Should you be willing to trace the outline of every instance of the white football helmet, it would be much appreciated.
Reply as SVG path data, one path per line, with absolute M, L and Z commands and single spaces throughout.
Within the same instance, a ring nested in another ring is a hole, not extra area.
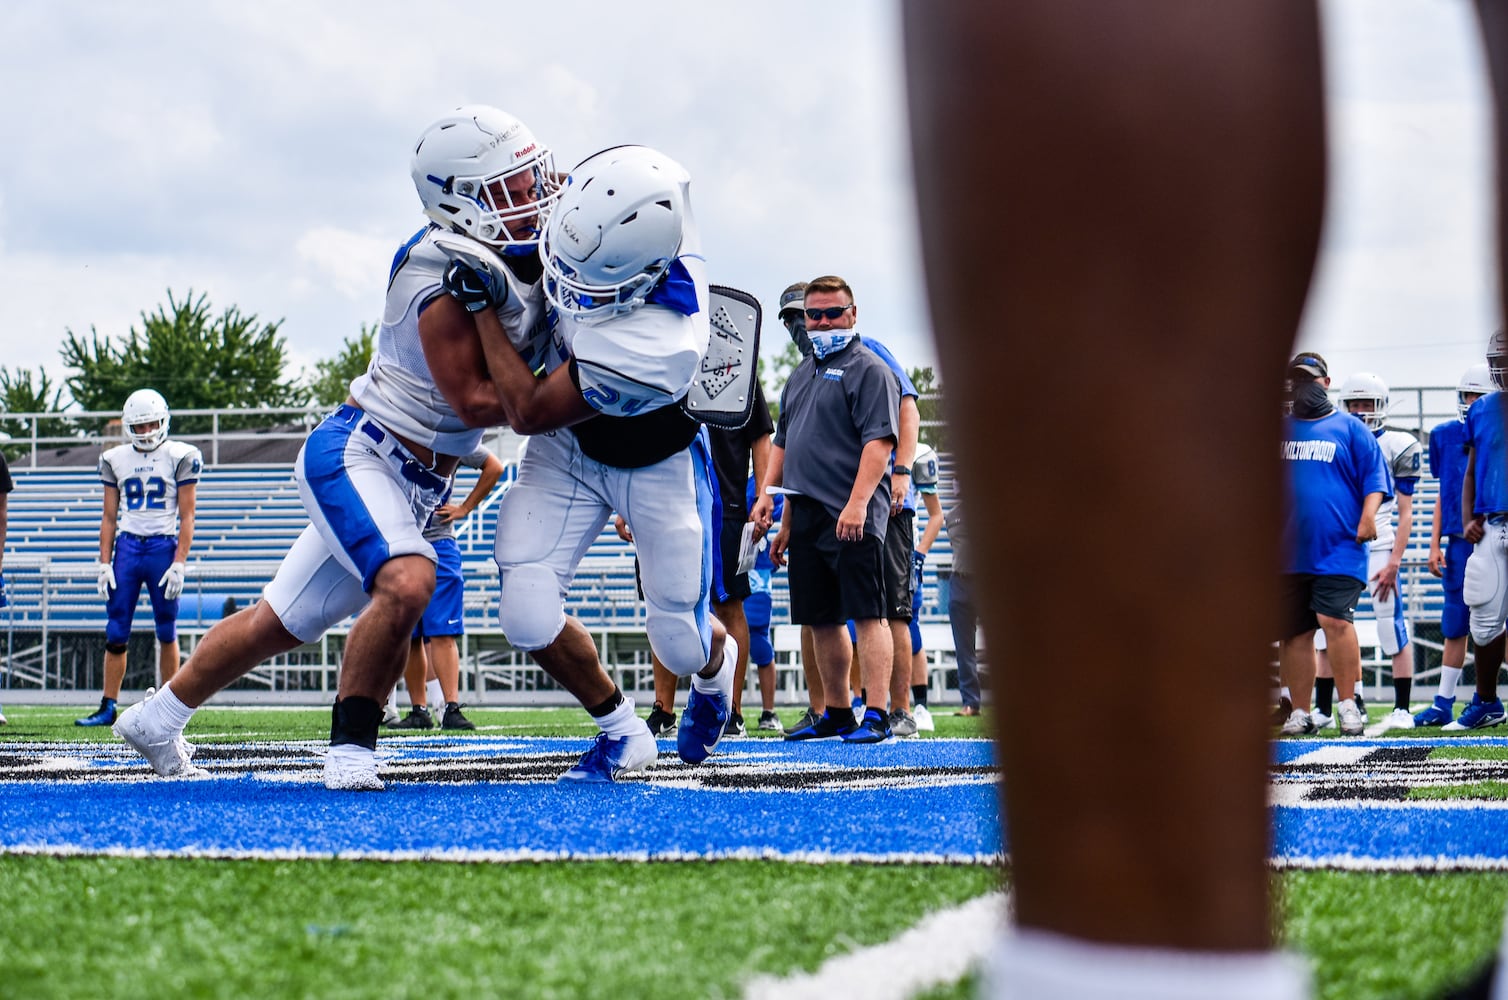
M 164 397 L 153 389 L 139 389 L 131 394 L 124 403 L 122 411 L 122 422 L 127 435 L 136 449 L 145 452 L 153 451 L 166 440 L 169 432 L 170 412 Z M 150 431 L 138 432 L 137 427 L 156 422 L 158 426 Z
M 506 113 L 485 105 L 467 105 L 428 126 L 416 144 L 411 166 L 411 175 L 426 215 L 437 223 L 495 247 L 521 243 L 532 246 L 537 240 L 542 221 L 560 191 L 552 154 L 521 121 Z M 525 231 L 516 236 L 508 226 L 522 223 Z
M 939 471 L 939 459 L 936 451 L 928 444 L 919 442 L 911 464 L 913 485 L 920 487 L 934 486 L 938 483 Z
M 1350 403 L 1360 401 L 1372 401 L 1373 408 L 1371 413 L 1362 412 L 1354 414 L 1374 431 L 1382 429 L 1386 420 L 1389 403 L 1389 391 L 1387 385 L 1379 376 L 1369 373 L 1357 373 L 1348 377 L 1342 385 L 1339 394 L 1339 399 L 1343 408 L 1350 412 Z
M 1492 382 L 1500 389 L 1508 388 L 1508 336 L 1503 329 L 1498 329 L 1490 336 L 1486 357 Z
M 1498 391 L 1498 386 L 1493 380 L 1489 366 L 1484 362 L 1469 367 L 1462 376 L 1457 386 L 1457 407 L 1459 419 L 1464 422 L 1471 404 L 1474 400 L 1468 401 L 1465 397 L 1469 395 L 1483 396 Z
M 688 213 L 689 174 L 681 165 L 658 151 L 642 146 L 617 146 L 596 154 L 575 167 L 546 222 L 539 251 L 544 265 L 546 295 L 558 309 L 585 322 L 597 322 L 640 306 L 678 254 Z

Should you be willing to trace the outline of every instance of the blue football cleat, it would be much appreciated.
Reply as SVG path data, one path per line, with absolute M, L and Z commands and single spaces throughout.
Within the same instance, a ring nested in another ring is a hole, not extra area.
M 885 714 L 878 710 L 872 708 L 865 711 L 863 718 L 855 728 L 841 735 L 841 739 L 846 743 L 872 744 L 884 742 L 893 739 L 893 734 Z
M 614 738 L 605 733 L 599 733 L 592 745 L 573 767 L 557 779 L 558 784 L 587 783 L 611 783 L 628 774 L 644 770 L 658 758 L 658 745 L 646 726 L 641 734 L 625 737 Z
M 839 738 L 843 730 L 826 712 L 818 716 L 809 709 L 806 717 L 794 728 L 788 731 L 784 737 L 785 741 L 831 740 Z
M 700 691 L 693 685 L 689 694 L 686 708 L 682 714 L 677 732 L 677 749 L 682 760 L 688 763 L 701 763 L 714 751 L 723 736 L 730 713 L 728 699 L 722 693 L 710 694 Z
M 1486 728 L 1502 724 L 1505 720 L 1505 711 L 1501 699 L 1495 699 L 1489 702 L 1482 701 L 1479 694 L 1474 694 L 1472 699 L 1457 720 L 1443 726 L 1442 731 L 1456 732 Z
M 117 704 L 114 699 L 102 698 L 99 709 L 94 713 L 84 718 L 75 720 L 75 725 L 87 727 L 110 726 L 114 724 L 117 718 Z
M 1432 705 L 1414 716 L 1415 727 L 1426 727 L 1441 726 L 1451 723 L 1454 717 L 1454 697 L 1448 698 L 1436 695 Z

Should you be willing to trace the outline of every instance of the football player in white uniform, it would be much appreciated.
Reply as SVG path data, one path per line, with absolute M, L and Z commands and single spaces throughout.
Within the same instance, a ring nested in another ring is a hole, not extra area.
M 728 716 L 738 650 L 710 610 L 714 493 L 705 433 L 681 405 L 709 347 L 708 286 L 688 196 L 689 176 L 677 162 L 645 146 L 621 146 L 596 154 L 575 167 L 545 226 L 541 248 L 554 331 L 538 375 L 485 306 L 500 291 L 461 260 L 446 274 L 457 298 L 474 307 L 489 367 L 502 390 L 510 425 L 532 437 L 516 482 L 500 503 L 495 555 L 501 574 L 500 622 L 511 644 L 525 650 L 582 703 L 602 731 L 563 782 L 607 782 L 647 767 L 657 756 L 656 740 L 601 664 L 587 628 L 564 613 L 563 598 L 579 560 L 615 510 L 625 518 L 636 542 L 647 609 L 646 629 L 654 653 L 673 673 L 693 679 L 677 735 L 681 759 L 698 763 L 718 745 Z
M 180 653 L 176 628 L 187 555 L 192 542 L 197 483 L 203 470 L 201 450 L 183 442 L 168 440 L 170 412 L 163 395 L 148 388 L 135 391 L 125 400 L 121 420 L 129 442 L 104 451 L 97 466 L 104 489 L 103 513 L 99 535 L 98 592 L 107 602 L 103 697 L 96 712 L 75 722 L 76 726 L 106 726 L 116 722 L 118 700 L 127 665 L 127 646 L 142 585 L 147 586 L 158 644 L 158 683 L 167 683 L 178 670 Z
M 1417 438 L 1405 430 L 1385 427 L 1390 398 L 1387 383 L 1374 373 L 1356 373 L 1346 379 L 1338 393 L 1341 406 L 1364 422 L 1376 437 L 1394 484 L 1394 495 L 1384 499 L 1376 517 L 1377 536 L 1369 545 L 1368 578 L 1381 649 L 1391 659 L 1396 706 L 1366 733 L 1374 736 L 1391 729 L 1413 729 L 1415 724 L 1409 705 L 1414 671 L 1409 627 L 1405 616 L 1406 600 L 1398 575 L 1412 526 L 1412 498 L 1422 473 L 1423 450 Z M 1322 669 L 1327 668 L 1323 639 L 1316 635 L 1316 649 L 1320 651 Z
M 148 701 L 125 712 L 114 730 L 143 754 L 160 775 L 182 774 L 189 765 L 180 747 L 182 729 L 198 705 L 261 661 L 317 638 L 335 624 L 356 613 L 345 648 L 323 781 L 332 789 L 380 789 L 374 751 L 384 700 L 403 670 L 411 634 L 435 590 L 435 551 L 421 531 L 444 494 L 459 457 L 476 451 L 485 428 L 507 419 L 470 318 L 441 287 L 448 256 L 436 246 L 443 238 L 476 240 L 500 252 L 498 323 L 523 342 L 544 313 L 536 248 L 542 214 L 559 191 L 551 154 L 520 121 L 494 108 L 467 105 L 431 124 L 420 137 L 411 162 L 411 175 L 430 223 L 400 248 L 391 268 L 384 316 L 370 368 L 352 383 L 348 400 L 314 429 L 296 461 L 300 493 L 312 523 L 297 540 L 257 604 L 216 624 L 174 681 Z

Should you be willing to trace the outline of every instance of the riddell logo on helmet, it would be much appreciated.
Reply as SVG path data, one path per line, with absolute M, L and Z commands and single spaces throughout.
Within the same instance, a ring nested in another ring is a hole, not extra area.
M 527 146 L 515 152 L 513 158 L 516 160 L 532 154 L 537 149 L 537 143 L 532 143 Z

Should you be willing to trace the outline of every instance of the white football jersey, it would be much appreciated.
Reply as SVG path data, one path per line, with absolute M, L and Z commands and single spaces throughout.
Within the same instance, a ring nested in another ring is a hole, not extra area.
M 202 472 L 202 455 L 198 448 L 180 441 L 169 440 L 150 452 L 141 452 L 128 443 L 107 450 L 101 455 L 98 472 L 102 483 L 119 490 L 118 531 L 143 536 L 178 535 L 178 486 L 198 482 Z
M 597 324 L 587 324 L 551 309 L 554 326 L 554 348 L 545 364 L 550 372 L 575 357 L 582 396 L 599 412 L 612 416 L 631 416 L 668 406 L 683 399 L 697 374 L 710 339 L 708 283 L 698 232 L 687 211 L 680 261 L 694 281 L 699 311 L 687 317 L 668 307 L 645 305 Z
M 383 319 L 370 368 L 351 383 L 351 397 L 381 425 L 402 436 L 444 455 L 470 455 L 480 444 L 485 430 L 469 428 L 455 413 L 436 386 L 423 352 L 419 331 L 419 313 L 434 297 L 445 294 L 441 279 L 452 256 L 432 243 L 433 225 L 420 232 L 398 252 L 390 276 Z M 539 281 L 526 285 L 505 269 L 508 296 L 496 311 L 505 332 L 531 369 L 539 369 L 551 335 L 544 321 L 546 303 Z
M 1394 483 L 1403 479 L 1413 479 L 1417 481 L 1422 475 L 1422 449 L 1418 440 L 1406 431 L 1393 428 L 1385 428 L 1375 434 Z M 1396 535 L 1397 508 L 1395 496 L 1390 496 L 1383 501 L 1376 518 L 1377 538 L 1370 544 L 1373 550 L 1392 550 Z

